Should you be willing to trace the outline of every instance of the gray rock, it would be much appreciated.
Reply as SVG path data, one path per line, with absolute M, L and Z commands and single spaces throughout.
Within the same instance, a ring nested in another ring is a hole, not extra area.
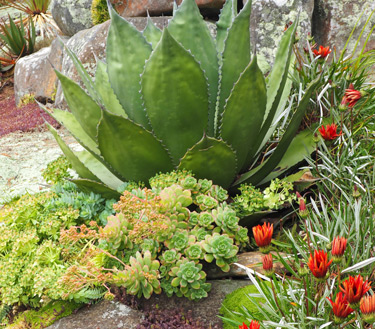
M 19 59 L 16 64 L 14 74 L 14 87 L 16 104 L 19 104 L 20 100 L 27 95 L 32 95 L 37 99 L 42 101 L 46 99 L 51 99 L 56 91 L 57 83 L 57 78 L 53 68 L 54 66 L 57 70 L 61 69 L 63 48 L 59 40 L 55 39 L 50 47 L 43 48 L 37 52 Z
M 204 271 L 207 273 L 207 279 L 235 278 L 242 278 L 248 276 L 245 270 L 239 267 L 234 264 L 231 265 L 229 272 L 223 272 L 213 263 L 205 265 Z M 237 255 L 238 259 L 237 263 L 247 267 L 261 274 L 265 274 L 262 265 L 262 257 L 265 255 L 258 251 L 253 252 L 247 252 Z M 286 273 L 287 271 L 281 263 L 273 261 L 275 262 L 273 264 L 275 272 L 282 275 Z
M 111 301 L 104 301 L 89 307 L 85 307 L 77 312 L 77 313 L 61 319 L 57 321 L 52 325 L 46 328 L 49 329 L 120 329 L 118 328 L 134 329 L 142 321 L 143 317 L 142 313 L 120 303 Z
M 168 14 L 172 13 L 174 0 L 141 0 L 133 1 L 127 0 L 122 7 L 119 6 L 120 11 L 122 16 L 126 17 L 129 16 L 133 17 L 140 16 L 146 16 L 148 11 L 150 15 L 159 15 Z M 197 5 L 202 9 L 209 9 L 209 11 L 205 10 L 205 13 L 218 12 L 222 7 L 225 1 L 226 0 L 196 0 Z M 179 4 L 183 1 L 182 0 L 175 1 Z
M 87 29 L 93 26 L 91 15 L 91 8 L 92 0 L 53 0 L 51 7 L 52 16 L 58 26 L 64 35 L 71 36 L 82 30 Z
M 362 12 L 364 13 L 355 31 L 351 40 L 348 45 L 348 50 L 352 51 L 356 42 L 365 23 L 371 13 L 371 11 L 375 9 L 375 2 L 372 0 L 343 0 L 339 1 L 331 0 L 317 0 L 313 17 L 312 28 L 315 41 L 320 45 L 334 47 L 340 52 L 343 48 L 350 34 Z M 373 16 L 362 37 L 358 50 L 360 50 L 370 29 L 375 23 L 375 17 Z M 374 49 L 375 47 L 375 41 L 372 37 L 367 45 L 367 50 Z
M 267 61 L 271 63 L 275 57 L 279 42 L 283 34 L 285 26 L 288 23 L 295 20 L 300 10 L 299 25 L 297 29 L 298 36 L 302 38 L 311 32 L 311 22 L 314 6 L 314 0 L 259 0 L 254 2 L 253 0 L 251 18 L 251 37 L 252 47 L 256 46 L 257 53 L 267 59 Z

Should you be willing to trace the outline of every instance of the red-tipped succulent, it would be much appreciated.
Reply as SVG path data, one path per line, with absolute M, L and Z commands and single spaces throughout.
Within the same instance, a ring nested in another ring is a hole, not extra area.
M 345 295 L 341 292 L 339 292 L 336 296 L 335 301 L 333 301 L 327 297 L 327 298 L 330 302 L 332 306 L 332 310 L 334 314 L 334 322 L 337 324 L 341 323 L 354 311 L 350 306 L 348 300 L 347 300 Z
M 254 238 L 256 243 L 260 249 L 260 251 L 264 253 L 268 253 L 269 251 L 273 233 L 273 224 L 268 223 L 264 223 L 263 226 L 259 225 L 255 227 L 253 227 L 253 232 Z
M 371 281 L 369 283 L 367 279 L 365 282 L 363 278 L 360 274 L 354 277 L 350 276 L 349 277 L 349 278 L 344 281 L 340 287 L 340 289 L 345 295 L 348 301 L 351 305 L 352 307 L 356 307 L 366 292 L 370 290 Z
M 316 279 L 320 280 L 324 280 L 326 277 L 328 270 L 329 267 L 332 262 L 332 260 L 328 260 L 327 254 L 325 251 L 321 250 L 314 250 L 314 255 L 310 254 L 308 265 L 312 273 Z

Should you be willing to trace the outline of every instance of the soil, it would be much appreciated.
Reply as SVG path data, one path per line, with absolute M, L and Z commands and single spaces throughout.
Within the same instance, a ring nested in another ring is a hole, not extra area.
M 66 130 L 60 127 L 58 123 L 51 118 L 34 102 L 18 108 L 15 103 L 13 84 L 11 80 L 0 86 L 0 207 L 11 198 L 26 193 L 34 193 L 45 189 L 49 187 L 42 177 L 41 172 L 48 164 L 62 154 L 60 149 L 54 138 L 45 125 L 46 120 L 58 128 L 60 134 L 66 142 L 74 147 L 75 141 Z

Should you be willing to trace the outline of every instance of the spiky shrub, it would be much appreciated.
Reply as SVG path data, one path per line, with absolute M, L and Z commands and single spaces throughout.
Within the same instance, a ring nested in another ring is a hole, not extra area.
M 256 55 L 251 56 L 249 22 L 252 1 L 248 1 L 237 16 L 236 1 L 230 0 L 226 1 L 217 24 L 217 34 L 214 40 L 201 16 L 194 0 L 184 0 L 163 32 L 156 28 L 150 19 L 143 33 L 118 15 L 110 5 L 111 24 L 107 39 L 106 57 L 107 63 L 98 62 L 95 81 L 89 76 L 75 55 L 68 50 L 81 76 L 88 94 L 73 81 L 57 71 L 71 113 L 58 110 L 53 110 L 53 116 L 64 125 L 87 150 L 74 154 L 53 131 L 61 147 L 82 179 L 76 182 L 84 187 L 112 194 L 121 182 L 130 180 L 147 182 L 154 174 L 183 168 L 193 171 L 198 178 L 206 178 L 223 187 L 237 186 L 244 182 L 259 183 L 277 166 L 294 137 L 314 86 L 307 88 L 303 98 L 295 110 L 295 114 L 277 148 L 262 166 L 253 166 L 275 128 L 274 119 L 282 100 L 288 96 L 288 90 L 284 89 L 288 73 L 297 21 L 284 33 L 276 56 L 273 69 L 266 80 L 258 66 Z M 247 172 L 252 165 L 254 170 Z

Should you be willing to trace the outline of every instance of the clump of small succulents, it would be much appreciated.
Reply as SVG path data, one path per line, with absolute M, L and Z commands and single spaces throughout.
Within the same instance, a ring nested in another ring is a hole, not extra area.
M 89 249 L 96 248 L 93 262 L 106 274 L 111 273 L 111 283 L 125 288 L 128 294 L 149 298 L 152 293 L 160 293 L 162 289 L 169 297 L 174 294 L 194 300 L 206 297 L 211 285 L 206 282 L 206 274 L 203 270 L 202 261 L 215 262 L 225 272 L 229 271 L 231 263 L 235 262 L 237 252 L 249 243 L 247 228 L 239 227 L 237 214 L 225 201 L 228 197 L 227 191 L 208 180 L 196 179 L 189 171 L 175 171 L 169 174 L 159 174 L 150 180 L 150 188 L 141 188 L 125 191 L 114 207 L 116 214 L 108 217 L 105 227 L 99 229 L 100 240 L 97 247 L 89 246 Z M 107 270 L 115 264 L 115 268 Z
M 236 211 L 237 215 L 241 217 L 253 214 L 254 213 L 262 211 L 275 210 L 280 208 L 286 204 L 290 204 L 297 199 L 294 192 L 293 184 L 289 181 L 277 179 L 272 180 L 269 186 L 261 192 L 261 190 L 249 184 L 242 184 L 239 189 L 241 193 L 234 197 L 232 206 Z

